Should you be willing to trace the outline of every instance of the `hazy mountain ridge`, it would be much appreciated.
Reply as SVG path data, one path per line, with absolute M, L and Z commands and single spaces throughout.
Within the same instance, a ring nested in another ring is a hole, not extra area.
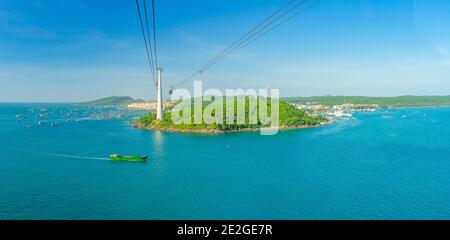
M 133 99 L 132 97 L 126 96 L 111 96 L 113 97 L 109 97 L 95 100 L 86 102 L 78 103 L 82 105 L 97 106 L 125 106 L 129 104 L 136 103 L 141 103 L 145 102 L 144 100 L 140 99 Z

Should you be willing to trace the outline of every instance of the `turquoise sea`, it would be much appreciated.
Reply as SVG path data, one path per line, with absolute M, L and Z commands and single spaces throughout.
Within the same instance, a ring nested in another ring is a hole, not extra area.
M 88 108 L 54 104 L 0 104 L 0 219 L 450 219 L 450 108 L 434 108 L 382 109 L 372 113 L 358 113 L 355 120 L 338 122 L 321 128 L 284 131 L 274 136 L 261 136 L 257 133 L 236 133 L 214 136 L 154 132 L 132 128 L 128 121 L 142 113 L 104 108 Z M 106 159 L 112 152 L 127 155 L 150 155 L 148 163 L 112 163 Z

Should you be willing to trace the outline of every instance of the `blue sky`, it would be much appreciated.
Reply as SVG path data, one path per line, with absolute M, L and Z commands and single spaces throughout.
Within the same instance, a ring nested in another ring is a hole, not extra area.
M 420 95 L 450 95 L 450 0 L 323 0 L 320 4 L 250 45 L 202 75 L 205 87 L 226 88 L 279 88 L 282 96 L 342 95 L 392 96 L 409 94 Z M 147 99 L 155 98 L 155 90 L 149 78 L 144 48 L 134 1 L 130 0 L 105 1 L 101 0 L 0 0 L 0 101 L 35 102 L 74 102 L 115 95 L 124 95 Z M 261 0 L 163 0 L 156 0 L 157 14 L 158 48 L 160 64 L 165 70 L 163 77 L 166 87 L 186 77 L 287 1 Z M 183 87 L 190 88 L 191 82 Z

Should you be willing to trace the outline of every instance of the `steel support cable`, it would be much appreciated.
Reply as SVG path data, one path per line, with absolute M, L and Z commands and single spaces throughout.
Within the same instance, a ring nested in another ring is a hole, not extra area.
M 153 72 L 154 76 L 156 74 L 156 70 L 157 68 L 155 62 L 153 53 L 152 44 L 150 33 L 149 20 L 148 16 L 146 0 L 143 0 L 144 7 L 144 11 L 145 17 L 147 37 L 149 49 L 150 54 L 151 64 L 153 68 L 152 74 Z
M 194 74 L 173 86 L 178 86 L 183 84 L 188 81 L 204 72 L 204 71 L 222 60 L 229 55 L 230 51 L 232 53 L 236 52 L 236 49 L 241 49 L 243 45 L 248 45 L 246 42 L 250 40 L 259 33 L 263 31 L 295 9 L 301 5 L 307 0 L 303 0 L 292 7 L 274 20 L 260 28 L 263 24 L 270 20 L 277 15 L 283 10 L 289 6 L 294 1 L 292 0 L 286 4 L 279 9 L 270 16 L 265 19 L 255 27 L 237 41 L 235 42 L 222 52 L 206 64 Z
M 157 68 L 159 67 L 158 63 L 157 48 L 156 28 L 155 5 L 155 0 L 152 0 L 152 6 L 153 28 L 153 35 L 154 39 L 153 39 L 155 59 L 155 67 Z
M 142 19 L 142 17 L 140 7 L 138 0 L 136 0 L 136 4 L 138 12 L 141 28 L 144 40 L 146 52 L 147 57 L 149 64 L 150 69 L 152 74 L 151 75 L 154 82 L 156 84 L 155 74 L 154 73 L 154 69 L 150 56 L 147 39 L 146 36 L 144 26 Z
M 213 64 L 216 64 L 220 62 L 226 58 L 227 57 L 235 53 L 241 49 L 249 45 L 250 44 L 276 28 L 294 18 L 300 14 L 306 11 L 316 5 L 321 1 L 319 0 L 315 0 L 313 4 L 310 5 L 303 8 L 292 15 L 286 19 L 264 32 L 250 40 L 243 45 L 238 48 L 236 48 L 233 52 L 229 52 L 229 54 L 223 58 Z M 202 71 L 204 71 L 208 69 L 210 67 L 212 67 L 212 65 L 207 68 Z
M 231 45 L 216 56 L 207 63 L 203 65 L 203 66 L 199 68 L 202 69 L 219 58 L 242 41 L 246 39 L 251 33 L 255 31 L 265 23 L 275 16 L 283 10 L 293 2 L 296 0 L 290 0 L 290 1 L 275 12 L 271 15 L 262 21 L 257 25 L 254 27 L 239 39 L 233 43 Z
M 203 72 L 214 65 L 230 55 L 229 53 L 234 52 L 232 53 L 236 52 L 236 49 L 241 49 L 241 46 L 245 45 L 249 45 L 246 43 L 249 41 L 260 33 L 262 32 L 288 14 L 299 7 L 307 1 L 308 0 L 303 0 L 301 1 L 273 20 L 262 28 L 252 34 L 238 45 L 234 47 L 234 48 L 230 50 L 224 55 L 220 58 L 204 67 L 205 68 L 200 69 L 200 72 Z M 278 26 L 280 25 L 276 25 L 276 27 Z

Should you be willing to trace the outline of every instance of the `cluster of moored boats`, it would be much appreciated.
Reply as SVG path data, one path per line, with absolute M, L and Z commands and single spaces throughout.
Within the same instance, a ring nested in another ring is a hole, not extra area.
M 41 108 L 31 107 L 21 112 L 17 112 L 13 115 L 16 122 L 25 123 L 26 128 L 32 128 L 38 126 L 45 126 L 56 127 L 68 122 L 81 122 L 93 120 L 129 119 L 142 115 L 136 111 L 132 111 L 127 109 L 123 109 L 110 107 L 97 107 L 75 106 L 65 106 L 61 107 Z
M 79 122 L 91 120 L 123 119 L 130 118 L 143 115 L 136 111 L 122 111 L 118 109 L 92 108 L 86 107 L 64 107 L 60 108 L 54 108 L 50 109 L 42 108 L 30 108 L 21 112 L 17 112 L 13 115 L 16 122 L 26 123 L 26 127 L 30 129 L 36 126 L 45 126 L 56 127 L 65 122 Z M 109 160 L 116 162 L 146 162 L 149 156 L 124 156 L 117 154 L 113 154 L 109 156 Z

